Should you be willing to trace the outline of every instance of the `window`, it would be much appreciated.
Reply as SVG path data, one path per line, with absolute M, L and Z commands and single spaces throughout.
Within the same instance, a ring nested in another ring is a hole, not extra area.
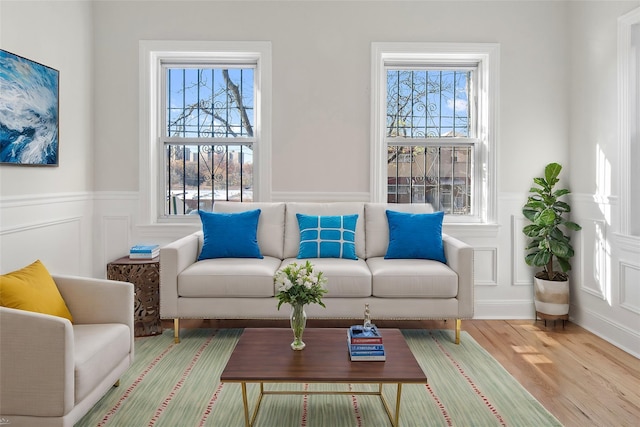
M 494 116 L 497 88 L 497 45 L 476 45 L 405 43 L 374 43 L 372 51 L 373 59 L 373 125 L 374 147 L 372 151 L 373 175 L 372 187 L 374 200 L 392 203 L 428 203 L 447 214 L 447 221 L 486 222 L 493 220 L 495 200 L 495 160 L 489 155 L 496 151 L 490 149 L 495 143 Z
M 151 222 L 177 220 L 198 210 L 211 211 L 216 200 L 253 201 L 269 198 L 270 116 L 270 44 L 265 42 L 146 42 L 141 42 L 141 99 L 146 100 L 141 105 L 141 118 L 149 118 L 141 130 L 142 146 L 141 155 L 143 212 Z
M 166 179 L 164 193 L 167 201 L 164 211 L 165 215 L 187 214 L 194 210 L 212 211 L 215 200 L 253 201 L 253 156 L 255 116 L 254 63 L 243 64 L 203 63 L 190 64 L 162 62 L 163 85 L 166 89 L 163 93 L 163 133 L 160 138 L 165 154 Z

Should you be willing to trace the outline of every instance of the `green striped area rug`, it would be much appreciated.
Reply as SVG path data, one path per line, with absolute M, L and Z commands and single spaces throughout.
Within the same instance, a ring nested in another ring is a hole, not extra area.
M 75 427 L 106 426 L 130 427 L 151 426 L 189 427 L 206 426 L 226 427 L 245 426 L 240 383 L 220 383 L 219 377 L 242 331 L 238 329 L 213 330 L 207 329 L 183 330 L 181 344 L 174 344 L 171 329 L 160 336 L 136 339 L 136 360 L 122 378 L 119 387 L 111 389 Z M 420 427 L 433 426 L 556 426 L 562 425 L 524 389 L 507 371 L 468 334 L 463 332 L 460 346 L 451 342 L 452 331 L 428 330 L 402 330 L 404 336 L 429 380 L 429 385 L 403 385 L 400 425 Z M 270 395 L 264 397 L 255 427 L 388 426 L 390 422 L 378 397 L 358 395 Z M 295 390 L 370 390 L 369 385 L 277 384 L 264 386 L 270 389 Z M 383 392 L 390 403 L 395 401 L 395 386 L 387 385 Z M 247 385 L 250 402 L 257 397 L 258 385 Z M 307 345 L 306 351 L 313 351 L 313 346 Z

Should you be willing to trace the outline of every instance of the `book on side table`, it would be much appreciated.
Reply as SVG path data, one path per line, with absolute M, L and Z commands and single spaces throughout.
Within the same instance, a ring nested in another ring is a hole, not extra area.
M 129 259 L 152 259 L 159 256 L 159 249 L 160 249 L 159 245 L 135 245 L 130 248 Z
M 347 331 L 347 342 L 350 359 L 352 361 L 386 361 L 386 356 L 382 336 L 376 327 L 373 324 L 369 329 L 359 325 L 353 325 Z

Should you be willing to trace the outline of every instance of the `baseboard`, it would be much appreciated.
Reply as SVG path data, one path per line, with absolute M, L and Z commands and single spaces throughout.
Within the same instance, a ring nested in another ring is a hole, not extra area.
M 535 311 L 533 301 L 531 298 L 526 300 L 476 300 L 475 305 L 474 319 L 482 319 L 486 320 L 493 319 L 535 319 Z
M 640 359 L 640 335 L 639 331 L 630 328 L 591 310 L 585 309 L 580 309 L 573 312 L 571 317 L 571 321 L 626 352 Z

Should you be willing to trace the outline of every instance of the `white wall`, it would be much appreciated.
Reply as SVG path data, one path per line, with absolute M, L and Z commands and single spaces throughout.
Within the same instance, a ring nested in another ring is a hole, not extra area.
M 583 230 L 575 236 L 578 254 L 576 258 L 572 301 L 574 321 L 635 354 L 640 356 L 640 237 L 621 233 L 621 180 L 631 181 L 631 175 L 622 163 L 628 161 L 637 178 L 638 159 L 628 160 L 629 153 L 621 152 L 621 105 L 618 87 L 617 26 L 619 17 L 639 6 L 637 2 L 609 3 L 586 2 L 570 5 L 571 26 L 570 91 L 571 106 L 569 140 L 571 187 L 573 191 L 573 219 L 583 226 Z M 629 221 L 638 222 L 637 215 Z
M 0 272 L 7 272 L 40 258 L 50 270 L 60 273 L 77 274 L 92 274 L 93 186 L 94 145 L 93 140 L 93 61 L 92 52 L 93 32 L 92 5 L 88 2 L 13 2 L 1 1 L 0 6 L 0 48 L 57 69 L 60 73 L 59 148 L 59 167 L 44 167 L 0 166 Z
M 79 261 L 96 275 L 104 275 L 105 263 L 125 253 L 129 244 L 137 242 L 167 242 L 190 231 L 194 227 L 154 227 L 142 225 L 139 214 L 138 40 L 230 40 L 271 41 L 273 54 L 272 199 L 280 200 L 369 198 L 370 100 L 370 48 L 373 41 L 488 42 L 500 44 L 500 103 L 498 157 L 498 223 L 492 226 L 448 226 L 445 230 L 475 247 L 476 318 L 533 318 L 531 269 L 523 263 L 522 207 L 533 176 L 538 176 L 550 160 L 566 165 L 564 180 L 576 194 L 578 220 L 600 218 L 591 213 L 596 186 L 596 144 L 606 141 L 607 156 L 613 156 L 616 130 L 615 27 L 616 17 L 640 5 L 640 1 L 493 1 L 489 2 L 411 1 L 330 2 L 326 1 L 152 2 L 95 1 L 91 3 L 51 2 L 52 6 L 35 6 L 18 2 L 0 2 L 2 22 L 3 47 L 27 56 L 39 53 L 42 42 L 56 46 L 53 59 L 36 55 L 34 59 L 61 68 L 68 61 L 82 61 L 80 84 L 95 81 L 94 98 L 62 107 L 93 112 L 93 129 L 90 118 L 81 125 L 94 140 L 78 148 L 92 159 L 76 166 L 81 169 L 94 168 L 94 174 L 65 170 L 82 189 L 92 190 L 95 217 L 85 217 L 96 234 L 90 260 Z M 70 9 L 80 22 L 34 36 L 21 30 L 34 13 L 44 21 L 51 15 L 64 15 Z M 602 316 L 613 325 L 608 331 L 619 345 L 633 349 L 640 340 L 631 330 L 637 318 L 613 319 L 605 309 Z M 582 254 L 589 247 L 580 241 L 573 282 L 583 287 L 589 259 Z M 42 194 L 37 183 L 30 182 L 10 191 L 2 184 L 2 200 L 26 193 Z M 79 40 L 66 40 L 66 33 L 79 33 L 94 43 L 76 53 Z M 577 321 L 586 318 L 578 306 L 585 298 L 577 292 L 572 309 Z M 588 225 L 579 237 L 588 243 L 593 233 Z M 62 191 L 80 192 L 69 182 Z M 1 232 L 8 228 L 3 215 Z M 63 75 L 79 70 L 64 68 Z

